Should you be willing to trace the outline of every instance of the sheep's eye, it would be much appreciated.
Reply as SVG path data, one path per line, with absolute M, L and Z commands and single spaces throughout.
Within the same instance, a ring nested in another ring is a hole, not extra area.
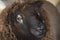
M 18 22 L 20 23 L 23 24 L 23 20 L 21 15 L 17 15 L 17 19 L 16 17 L 17 21 Z

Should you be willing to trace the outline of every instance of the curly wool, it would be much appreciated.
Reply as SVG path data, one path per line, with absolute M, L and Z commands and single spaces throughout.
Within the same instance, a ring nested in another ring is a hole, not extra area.
M 17 37 L 16 37 L 14 32 L 13 31 L 11 27 L 13 27 L 11 25 L 7 24 L 7 23 L 6 19 L 9 11 L 11 11 L 13 7 L 16 8 L 18 4 L 18 3 L 15 4 L 14 2 L 13 6 L 11 6 L 8 8 L 7 8 L 4 10 L 3 11 L 0 15 L 0 40 L 17 40 Z M 50 31 L 51 30 L 48 30 L 46 37 L 45 37 L 40 40 L 54 40 L 51 38 Z M 49 26 L 48 23 L 47 26 Z M 45 15 L 45 17 L 46 17 L 46 16 Z M 49 28 L 48 27 L 48 29 L 49 29 Z M 32 40 L 33 40 L 33 39 L 32 38 Z

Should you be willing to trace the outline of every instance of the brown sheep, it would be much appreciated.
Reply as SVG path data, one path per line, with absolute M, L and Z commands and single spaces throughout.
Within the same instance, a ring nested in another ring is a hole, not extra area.
M 54 23 L 56 21 L 56 18 L 58 20 L 58 15 L 57 14 L 58 13 L 54 6 L 48 2 L 45 1 L 35 1 L 31 3 L 23 3 L 23 4 L 20 4 L 20 3 L 14 3 L 14 4 L 12 4 L 13 5 L 5 9 L 5 10 L 3 10 L 3 12 L 0 14 L 0 40 L 55 40 L 56 39 L 56 37 L 53 31 L 49 28 L 54 27 L 54 25 L 55 25 L 55 27 L 58 26 L 58 21 L 56 22 L 57 24 L 56 25 Z M 52 7 L 54 11 L 51 11 Z M 50 23 L 53 21 L 53 24 Z M 50 14 L 51 12 L 52 14 Z M 37 27 L 35 28 L 35 26 Z M 42 28 L 41 26 L 43 26 Z M 55 17 L 57 17 L 55 18 Z M 50 19 L 50 18 L 52 18 Z M 51 8 L 51 9 L 50 8 Z M 52 12 L 53 12 L 53 13 Z M 54 13 L 55 13 L 55 14 Z M 52 15 L 52 16 L 51 16 Z M 54 16 L 54 17 L 53 17 Z M 54 18 L 54 19 L 53 19 Z M 38 28 L 39 28 L 39 29 Z M 54 35 L 53 35 L 54 34 Z

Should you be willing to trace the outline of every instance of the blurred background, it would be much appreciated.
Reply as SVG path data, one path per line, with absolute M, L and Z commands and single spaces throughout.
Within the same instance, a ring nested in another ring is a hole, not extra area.
M 56 6 L 57 10 L 58 8 L 59 14 L 60 12 L 60 0 L 46 0 L 50 2 L 55 6 Z
M 11 5 L 13 3 L 18 1 L 16 0 L 0 0 L 0 12 L 5 8 Z M 56 5 L 56 7 L 60 13 L 60 0 L 45 0 L 51 2 L 55 7 Z M 25 1 L 27 0 L 23 0 Z M 21 1 L 22 0 L 20 0 L 20 1 Z

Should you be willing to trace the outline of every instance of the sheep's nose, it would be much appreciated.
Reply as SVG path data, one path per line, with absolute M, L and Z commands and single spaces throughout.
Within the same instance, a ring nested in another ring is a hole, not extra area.
M 38 27 L 35 29 L 31 29 L 31 31 L 32 35 L 33 35 L 37 38 L 41 38 L 45 36 L 45 34 L 46 30 L 44 29 L 42 29 Z

